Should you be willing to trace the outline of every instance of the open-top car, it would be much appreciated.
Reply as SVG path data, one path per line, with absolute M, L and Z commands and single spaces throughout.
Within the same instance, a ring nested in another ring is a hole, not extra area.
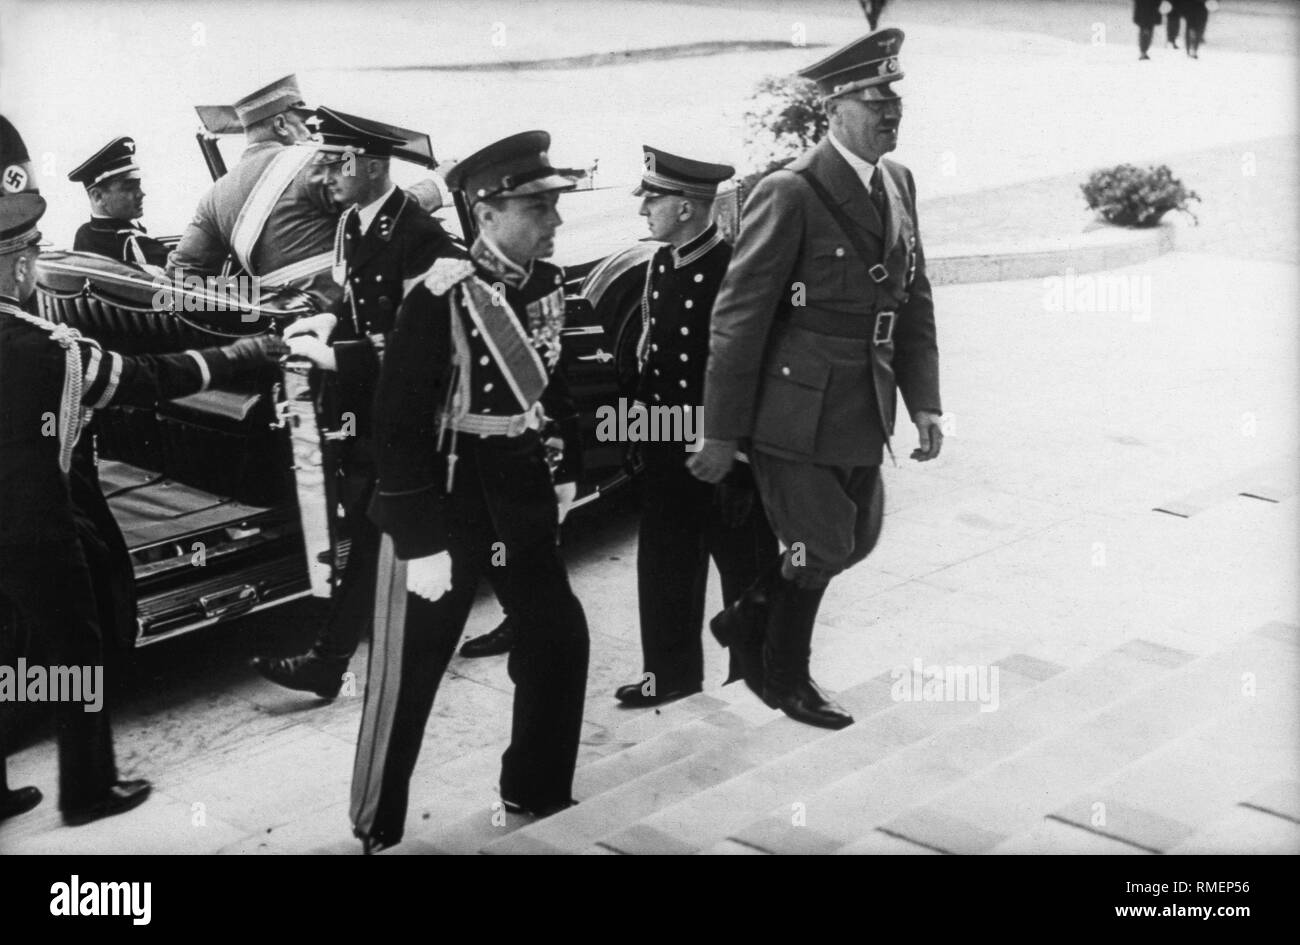
M 304 536 L 303 503 L 304 455 L 290 443 L 303 406 L 284 403 L 283 378 L 270 374 L 259 381 L 178 398 L 149 409 L 118 407 L 97 411 L 94 423 L 102 485 L 132 554 L 139 604 L 134 646 L 150 644 L 329 589 L 318 577 L 322 567 L 335 578 L 346 565 L 347 541 L 336 539 L 322 549 Z M 635 204 L 624 191 L 599 191 L 588 184 L 570 199 L 562 234 L 567 278 L 562 362 L 582 419 L 583 471 L 577 507 L 628 481 L 625 445 L 595 437 L 597 407 L 615 404 L 633 373 L 645 266 L 658 244 L 638 240 Z M 130 354 L 167 352 L 221 343 L 230 336 L 276 329 L 313 310 L 311 298 L 290 288 L 263 288 L 255 302 L 212 292 L 212 287 L 174 285 L 141 268 L 91 254 L 60 251 L 43 254 L 37 266 L 40 313 L 51 321 L 66 323 L 110 349 Z M 221 139 L 241 130 L 221 109 L 200 109 L 199 145 L 214 180 L 226 172 Z M 443 222 L 457 235 L 470 236 L 471 219 L 464 206 Z M 411 136 L 412 160 L 435 166 L 425 138 Z M 722 220 L 735 226 L 734 197 L 722 196 Z M 315 443 L 329 469 L 328 435 Z

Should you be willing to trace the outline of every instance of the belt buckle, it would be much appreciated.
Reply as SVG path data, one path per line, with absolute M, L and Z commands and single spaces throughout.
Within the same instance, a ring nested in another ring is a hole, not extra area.
M 881 311 L 877 313 L 873 338 L 874 343 L 878 345 L 888 344 L 892 342 L 892 336 L 896 319 L 896 311 Z
M 880 284 L 887 280 L 889 275 L 888 271 L 882 263 L 876 263 L 868 269 L 868 274 L 874 283 Z
M 512 438 L 520 436 L 527 428 L 527 414 L 522 414 L 509 417 L 505 436 Z

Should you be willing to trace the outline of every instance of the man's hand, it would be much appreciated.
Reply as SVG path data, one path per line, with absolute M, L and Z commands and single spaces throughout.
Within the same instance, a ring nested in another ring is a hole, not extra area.
M 444 206 L 446 189 L 445 183 L 440 186 L 441 181 L 431 177 L 420 180 L 405 188 L 410 195 L 415 199 L 422 210 L 429 213 L 437 210 Z
M 271 334 L 264 334 L 242 338 L 220 349 L 232 366 L 241 370 L 276 363 L 289 349 L 278 336 Z
M 288 339 L 288 351 L 294 355 L 307 358 L 317 367 L 327 371 L 337 371 L 337 366 L 335 354 L 331 346 L 312 335 L 298 335 Z
M 287 327 L 283 332 L 283 336 L 286 340 L 301 335 L 315 334 L 321 341 L 328 341 L 337 323 L 337 318 L 333 313 L 323 312 L 315 315 L 300 318 Z
M 925 411 L 919 411 L 914 418 L 918 433 L 919 441 L 919 447 L 910 454 L 912 459 L 922 462 L 928 461 L 938 457 L 942 448 L 943 438 L 940 415 Z
M 407 561 L 407 591 L 434 603 L 452 588 L 452 561 L 448 552 L 442 552 L 434 555 Z
M 563 523 L 576 497 L 577 485 L 575 481 L 556 484 L 554 488 L 558 506 L 558 523 Z
M 700 449 L 687 463 L 688 469 L 699 480 L 713 484 L 720 482 L 731 469 L 738 446 L 738 442 L 734 440 L 716 440 L 702 439 Z

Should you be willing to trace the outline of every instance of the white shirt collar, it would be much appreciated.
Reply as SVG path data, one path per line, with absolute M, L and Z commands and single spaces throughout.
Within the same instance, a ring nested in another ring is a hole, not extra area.
M 858 156 L 838 141 L 833 133 L 828 132 L 828 137 L 832 145 L 846 161 L 858 176 L 867 190 L 871 190 L 871 181 L 875 171 L 876 165 Z
M 358 213 L 361 235 L 366 234 L 381 208 L 398 187 L 394 184 L 380 197 L 363 207 L 359 208 Z

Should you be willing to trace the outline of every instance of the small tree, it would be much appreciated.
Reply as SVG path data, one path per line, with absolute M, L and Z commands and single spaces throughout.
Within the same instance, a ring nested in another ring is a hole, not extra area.
M 783 167 L 821 140 L 827 132 L 827 118 L 820 102 L 820 94 L 815 83 L 795 75 L 766 76 L 758 84 L 750 97 L 751 104 L 743 116 L 745 133 L 746 160 L 751 170 L 738 184 L 742 203 L 758 180 L 775 170 Z

